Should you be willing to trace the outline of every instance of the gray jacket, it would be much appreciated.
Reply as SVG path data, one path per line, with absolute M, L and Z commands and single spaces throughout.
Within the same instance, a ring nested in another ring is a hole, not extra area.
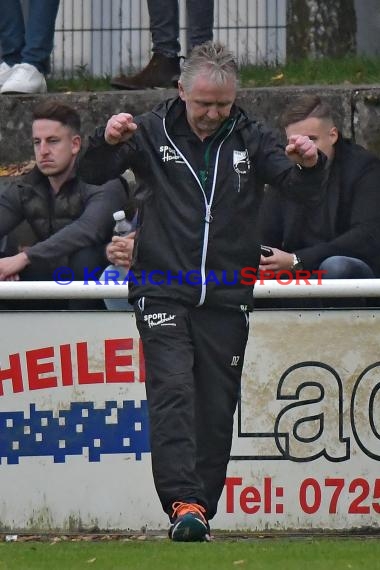
M 8 181 L 0 195 L 0 239 L 25 220 L 29 223 L 37 238 L 36 244 L 25 249 L 31 262 L 35 260 L 53 261 L 72 254 L 85 247 L 107 243 L 111 237 L 114 223 L 112 215 L 114 211 L 125 208 L 127 201 L 125 187 L 119 179 L 112 180 L 101 186 L 90 185 L 75 177 L 67 181 L 57 194 L 52 193 L 48 179 L 36 167 L 32 172 L 13 181 Z

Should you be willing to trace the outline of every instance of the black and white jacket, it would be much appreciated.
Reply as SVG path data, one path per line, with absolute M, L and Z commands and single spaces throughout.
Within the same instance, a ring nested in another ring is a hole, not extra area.
M 97 129 L 81 162 L 81 176 L 90 183 L 101 183 L 118 175 L 129 167 L 133 170 L 137 182 L 136 195 L 140 216 L 129 283 L 131 300 L 144 296 L 168 298 L 190 305 L 253 309 L 253 286 L 241 284 L 241 270 L 245 267 L 257 267 L 259 259 L 258 227 L 257 220 L 264 184 L 273 184 L 300 200 L 306 192 L 316 192 L 321 182 L 323 157 L 312 169 L 301 169 L 288 160 L 279 139 L 274 133 L 248 118 L 242 110 L 234 106 L 229 118 L 205 149 L 203 169 L 199 170 L 199 161 L 195 160 L 188 137 L 179 135 L 176 126 L 185 113 L 185 105 L 179 98 L 161 103 L 152 111 L 134 118 L 139 128 L 128 142 L 112 146 L 104 141 L 104 129 Z

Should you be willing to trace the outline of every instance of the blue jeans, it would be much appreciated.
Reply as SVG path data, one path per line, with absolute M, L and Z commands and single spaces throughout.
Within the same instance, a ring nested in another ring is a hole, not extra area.
M 25 24 L 24 20 L 20 0 L 0 0 L 0 41 L 3 61 L 12 66 L 18 63 L 28 63 L 34 66 L 43 74 L 47 74 L 50 69 L 50 57 L 53 47 L 56 15 L 59 7 L 59 0 L 29 0 L 28 7 L 28 16 Z
M 320 264 L 319 269 L 327 271 L 325 275 L 323 275 L 323 279 L 363 279 L 376 278 L 370 267 L 363 261 L 357 258 L 342 256 L 333 256 L 328 258 L 327 258 Z
M 181 49 L 179 41 L 179 9 L 178 0 L 148 0 L 148 7 L 150 22 L 150 30 L 152 35 L 153 51 L 169 57 L 177 57 Z M 188 46 L 190 50 L 195 46 L 213 39 L 213 30 L 214 0 L 187 0 L 186 4 L 188 37 Z
M 127 271 L 123 266 L 108 265 L 98 280 L 104 282 L 106 287 L 108 282 L 112 282 L 115 278 L 118 283 L 122 283 L 127 275 Z M 128 302 L 128 298 L 107 298 L 103 300 L 108 311 L 133 311 L 134 309 L 132 305 Z
M 323 279 L 366 279 L 375 278 L 373 271 L 365 262 L 359 259 L 345 256 L 331 256 L 323 261 L 319 266 L 319 270 L 325 270 L 327 273 L 322 276 Z M 361 307 L 366 306 L 366 302 L 364 298 L 345 298 L 341 297 L 333 298 L 309 298 L 300 298 L 297 297 L 288 299 L 272 300 L 266 303 L 256 301 L 256 305 L 260 308 L 295 308 L 299 309 L 312 308 L 317 309 L 325 307 Z M 317 275 L 313 274 L 310 279 L 317 279 Z

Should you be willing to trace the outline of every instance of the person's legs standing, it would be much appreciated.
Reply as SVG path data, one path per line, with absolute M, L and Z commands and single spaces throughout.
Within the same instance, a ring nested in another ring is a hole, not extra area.
M 2 59 L 8 66 L 12 66 L 17 63 L 21 63 L 21 54 L 25 41 L 25 31 L 23 15 L 20 0 L 0 0 L 0 12 L 1 16 L 0 21 L 0 40 L 2 55 Z
M 204 489 L 208 507 L 208 517 L 212 518 L 216 513 L 217 505 L 225 483 L 226 472 L 231 450 L 234 414 L 240 393 L 241 377 L 249 328 L 248 315 L 240 311 L 209 309 L 205 308 L 191 310 L 191 322 L 195 354 L 194 372 L 195 380 L 195 406 L 197 437 L 197 461 L 196 470 Z
M 55 26 L 55 21 L 59 6 L 59 0 L 29 0 L 26 25 L 22 24 L 22 39 L 19 34 L 16 36 L 18 54 L 14 53 L 11 59 L 14 63 L 7 78 L 0 79 L 1 93 L 45 93 L 47 89 L 45 77 L 50 68 L 50 57 L 53 45 Z M 23 23 L 21 11 L 18 0 L 8 3 L 13 5 L 14 15 L 16 15 L 16 4 L 20 10 L 17 14 L 17 30 L 21 29 L 19 21 L 20 15 Z M 8 39 L 5 44 L 10 46 L 9 37 L 10 31 L 6 29 L 4 23 L 4 34 Z M 5 64 L 9 62 L 6 47 L 5 56 Z M 12 23 L 11 32 L 16 24 Z
M 167 57 L 177 57 L 180 51 L 179 34 L 179 9 L 178 0 L 147 0 L 150 22 L 150 29 L 152 37 L 152 49 L 153 53 L 158 53 Z
M 179 11 L 178 0 L 147 0 L 152 38 L 152 46 L 153 56 L 147 66 L 135 75 L 127 77 L 123 74 L 111 80 L 111 85 L 119 89 L 125 89 L 130 90 L 160 87 L 171 87 L 176 86 L 180 73 L 180 67 L 178 55 L 180 51 L 179 34 Z
M 28 63 L 32 65 L 46 76 L 50 70 L 50 58 L 54 45 L 55 22 L 59 6 L 59 0 L 29 0 L 29 8 L 28 17 L 25 30 L 25 44 L 22 51 L 21 58 L 22 62 Z
M 166 300 L 141 299 L 135 303 L 136 323 L 142 340 L 146 370 L 146 386 L 150 421 L 152 466 L 155 485 L 163 508 L 173 523 L 173 505 L 183 502 L 194 503 L 205 509 L 204 515 L 209 518 L 215 515 L 218 501 L 224 485 L 231 445 L 234 413 L 239 395 L 241 375 L 248 332 L 248 323 L 246 315 L 237 311 L 219 311 L 200 308 L 188 308 Z
M 194 353 L 188 309 L 183 306 L 165 299 L 160 300 L 143 298 L 134 303 L 137 325 L 143 345 L 146 374 L 146 389 L 149 409 L 152 467 L 156 489 L 164 511 L 171 517 L 173 503 L 177 501 L 187 502 L 193 500 L 206 508 L 206 501 L 200 480 L 195 470 L 196 458 L 194 403 L 194 379 L 193 375 Z
M 2 62 L 0 65 L 0 89 L 10 77 L 12 73 L 12 66 L 21 62 L 21 54 L 25 40 L 25 34 L 24 21 L 21 6 L 19 0 L 0 0 L 0 39 Z
M 187 0 L 186 4 L 187 8 L 188 47 L 188 52 L 194 47 L 213 39 L 214 6 L 214 0 Z

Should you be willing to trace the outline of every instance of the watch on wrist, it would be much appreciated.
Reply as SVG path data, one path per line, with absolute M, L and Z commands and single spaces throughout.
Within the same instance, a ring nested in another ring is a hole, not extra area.
M 303 264 L 301 260 L 298 256 L 297 254 L 293 253 L 293 263 L 290 269 L 291 271 L 302 270 L 303 268 Z

